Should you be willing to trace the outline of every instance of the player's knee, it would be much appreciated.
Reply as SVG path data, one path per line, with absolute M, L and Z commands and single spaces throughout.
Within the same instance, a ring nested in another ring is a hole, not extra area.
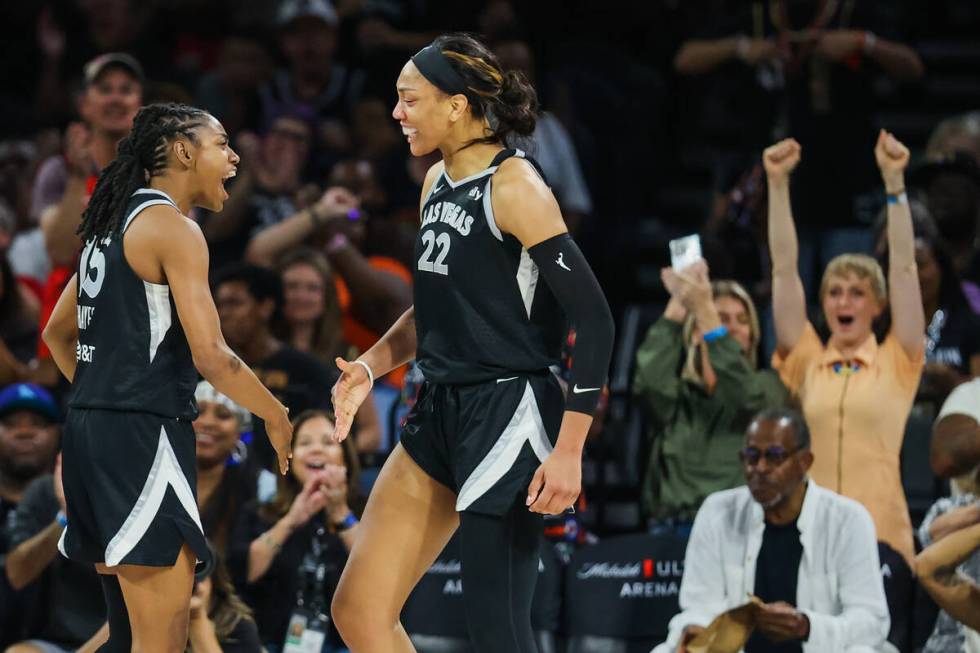
M 387 615 L 384 610 L 378 609 L 377 605 L 372 605 L 368 597 L 359 596 L 358 589 L 351 590 L 342 584 L 334 594 L 331 604 L 331 616 L 341 636 L 348 645 L 355 647 L 359 644 L 363 647 L 364 643 L 371 641 L 394 629 L 398 619 L 397 615 L 393 616 Z
M 331 617 L 339 632 L 345 641 L 357 636 L 357 627 L 359 623 L 356 606 L 350 591 L 346 591 L 342 585 L 335 593 L 331 602 Z

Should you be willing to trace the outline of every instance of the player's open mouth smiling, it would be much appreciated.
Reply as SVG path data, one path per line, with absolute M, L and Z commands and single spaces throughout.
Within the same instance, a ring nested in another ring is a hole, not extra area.
M 237 167 L 231 169 L 224 177 L 223 175 L 221 182 L 222 190 L 227 194 L 226 184 L 228 180 L 236 176 L 237 172 Z

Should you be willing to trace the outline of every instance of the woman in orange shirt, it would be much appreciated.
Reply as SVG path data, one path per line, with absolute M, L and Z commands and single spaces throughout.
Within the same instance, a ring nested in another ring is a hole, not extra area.
M 925 326 L 916 267 L 912 223 L 904 187 L 904 172 L 909 160 L 909 150 L 883 129 L 874 150 L 887 194 L 887 229 L 890 257 L 887 284 L 882 269 L 872 257 L 854 254 L 841 255 L 829 262 L 820 286 L 820 302 L 831 336 L 823 343 L 807 318 L 804 291 L 797 268 L 798 243 L 790 207 L 789 176 L 801 158 L 801 147 L 790 138 L 768 148 L 763 155 L 769 190 L 769 243 L 773 267 L 773 304 L 777 344 L 773 365 L 791 392 L 798 397 L 811 430 L 815 462 L 810 473 L 817 483 L 863 503 L 874 519 L 878 538 L 903 555 L 910 565 L 914 555 L 912 529 L 901 480 L 899 458 L 905 426 L 923 367 Z M 872 325 L 887 307 L 891 309 L 892 327 L 882 342 L 877 342 Z

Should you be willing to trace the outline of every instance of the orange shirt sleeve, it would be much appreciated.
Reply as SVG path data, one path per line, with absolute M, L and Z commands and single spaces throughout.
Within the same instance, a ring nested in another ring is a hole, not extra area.
M 792 394 L 799 395 L 802 386 L 806 377 L 806 374 L 812 363 L 822 355 L 824 346 L 811 323 L 807 322 L 800 339 L 789 353 L 783 356 L 777 350 L 773 355 L 771 361 L 771 367 L 779 373 L 780 378 Z
M 924 348 L 915 356 L 911 358 L 892 331 L 890 331 L 879 349 L 879 356 L 883 357 L 891 369 L 897 384 L 904 390 L 913 394 L 917 391 L 925 361 Z
M 413 280 L 410 271 L 400 262 L 393 258 L 382 256 L 372 256 L 367 259 L 371 266 L 377 269 L 393 274 L 401 279 L 407 284 L 412 285 Z
M 342 311 L 341 323 L 345 341 L 354 346 L 361 352 L 366 351 L 378 341 L 380 335 L 372 331 L 355 319 L 351 313 L 352 298 L 349 288 L 339 275 L 335 275 L 334 279 L 338 297 L 338 302 Z M 370 256 L 367 260 L 372 267 L 394 275 L 411 285 L 413 280 L 410 271 L 401 263 L 393 258 L 381 256 Z M 386 378 L 388 382 L 398 387 L 403 385 L 407 367 L 403 365 L 389 372 Z

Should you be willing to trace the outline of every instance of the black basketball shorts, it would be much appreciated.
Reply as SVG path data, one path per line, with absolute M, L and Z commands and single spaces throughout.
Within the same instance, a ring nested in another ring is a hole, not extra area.
M 517 374 L 478 384 L 452 385 L 424 383 L 402 431 L 401 444 L 414 461 L 430 476 L 450 488 L 457 496 L 456 510 L 503 516 L 512 507 L 516 498 L 526 496 L 528 486 L 538 467 L 552 451 L 557 439 L 564 410 L 564 398 L 557 379 L 550 372 L 538 374 Z
M 74 408 L 68 412 L 63 433 L 62 465 L 68 524 L 59 543 L 59 550 L 68 558 L 85 563 L 128 564 L 168 568 L 174 564 L 184 543 L 188 543 L 201 564 L 211 561 L 201 523 L 196 499 L 196 440 L 190 422 L 146 413 Z

